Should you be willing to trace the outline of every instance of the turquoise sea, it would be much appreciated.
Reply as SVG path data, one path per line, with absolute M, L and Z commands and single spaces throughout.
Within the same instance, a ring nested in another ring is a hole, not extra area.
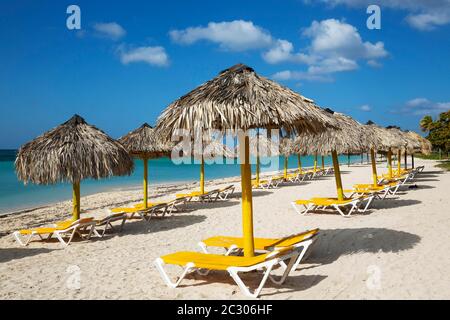
M 70 184 L 63 183 L 45 186 L 29 184 L 25 186 L 16 176 L 14 165 L 16 150 L 0 150 L 0 214 L 20 210 L 37 207 L 60 201 L 71 199 L 72 188 Z M 176 165 L 168 158 L 149 160 L 149 188 L 157 184 L 190 182 L 199 180 L 199 164 L 186 164 Z M 141 187 L 143 172 L 142 161 L 135 160 L 135 170 L 131 176 L 115 177 L 99 180 L 85 180 L 81 182 L 81 196 L 112 190 L 136 188 Z M 240 175 L 240 165 L 235 164 L 213 164 L 205 166 L 205 180 L 236 176 Z M 273 171 L 278 169 L 268 164 L 272 160 L 275 164 L 277 159 L 262 159 L 262 171 Z M 307 167 L 313 165 L 313 156 L 302 156 L 302 166 Z M 297 168 L 297 156 L 292 156 L 289 160 L 289 168 Z M 351 156 L 351 162 L 361 162 L 361 156 Z M 347 156 L 340 156 L 341 164 L 347 164 Z M 325 165 L 331 165 L 331 158 L 325 157 Z M 279 157 L 279 171 L 283 166 L 283 159 Z

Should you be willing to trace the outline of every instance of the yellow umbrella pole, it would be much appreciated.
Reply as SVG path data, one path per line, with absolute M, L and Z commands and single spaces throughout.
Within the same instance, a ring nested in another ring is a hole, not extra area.
M 392 168 L 392 152 L 390 148 L 389 148 L 387 156 L 388 169 L 388 173 L 389 179 L 392 179 L 393 175 Z
M 321 159 L 322 170 L 325 170 L 324 156 L 322 154 Z
M 318 163 L 317 157 L 317 153 L 315 153 L 314 158 L 314 171 L 313 169 L 314 173 L 317 171 L 317 161 Z
M 148 159 L 146 158 L 143 159 L 144 169 L 143 188 L 143 204 L 145 209 L 149 208 L 148 207 Z
M 399 149 L 397 153 L 397 169 L 399 175 L 401 171 L 401 149 Z
M 297 155 L 298 161 L 298 168 L 300 175 L 302 172 L 302 168 L 301 155 L 299 154 Z
M 259 155 L 257 155 L 256 162 L 256 185 L 259 185 L 260 181 L 260 160 Z
M 203 194 L 205 193 L 204 186 L 205 183 L 204 178 L 204 161 L 203 154 L 201 158 L 200 173 L 200 190 L 201 194 Z
M 80 218 L 80 183 L 79 181 L 73 183 L 73 221 L 79 220 Z
M 404 168 L 406 171 L 407 167 L 407 151 L 405 147 L 404 156 Z
M 412 169 L 416 168 L 415 167 L 414 158 L 414 153 L 412 153 L 411 156 L 411 161 Z
M 372 162 L 371 164 L 372 166 L 372 170 L 373 184 L 375 188 L 378 185 L 377 174 L 376 160 L 375 156 L 375 152 L 374 148 L 371 148 L 370 150 Z
M 284 178 L 286 181 L 288 174 L 287 175 L 288 164 L 288 157 L 286 156 L 284 156 Z
M 344 196 L 343 192 L 341 176 L 338 158 L 337 152 L 336 151 L 332 151 L 332 155 L 333 165 L 334 169 L 336 186 L 337 190 L 338 200 L 340 201 L 344 200 Z
M 249 139 L 246 135 L 243 142 L 245 150 L 244 160 L 241 164 L 241 176 L 242 198 L 242 214 L 244 254 L 245 257 L 250 257 L 254 256 L 254 247 L 253 224 L 252 199 L 251 176 L 251 170 L 249 158 Z

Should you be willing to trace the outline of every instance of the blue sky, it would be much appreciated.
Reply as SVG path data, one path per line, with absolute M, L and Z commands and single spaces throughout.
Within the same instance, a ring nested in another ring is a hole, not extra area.
M 15 148 L 63 122 L 76 113 L 116 138 L 146 122 L 153 124 L 161 111 L 172 101 L 236 63 L 244 63 L 252 67 L 260 74 L 271 78 L 316 101 L 318 105 L 348 114 L 363 123 L 370 119 L 381 125 L 397 124 L 406 129 L 418 130 L 418 121 L 425 114 L 435 115 L 450 108 L 450 0 L 370 1 L 363 0 L 221 1 L 169 1 L 159 2 L 139 1 L 9 1 L 0 2 L 0 144 L 0 148 Z M 68 30 L 66 26 L 66 9 L 73 3 L 81 8 L 81 30 Z M 379 4 L 381 8 L 381 30 L 369 30 L 366 25 L 368 4 Z

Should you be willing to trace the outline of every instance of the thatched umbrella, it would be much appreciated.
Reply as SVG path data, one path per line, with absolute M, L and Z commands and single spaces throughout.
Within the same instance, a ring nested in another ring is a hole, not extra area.
M 255 180 L 257 186 L 260 182 L 260 155 L 271 156 L 279 156 L 279 144 L 274 142 L 273 140 L 259 133 L 254 136 L 250 137 L 249 142 L 249 151 L 251 155 L 256 157 L 256 173 Z
M 159 135 L 155 131 L 149 124 L 145 123 L 142 126 L 129 133 L 118 140 L 128 151 L 132 156 L 141 159 L 144 165 L 143 190 L 143 207 L 148 209 L 148 159 L 157 158 L 169 155 L 172 148 L 170 144 L 162 142 Z
M 334 116 L 338 123 L 339 130 L 332 129 L 316 134 L 302 134 L 297 137 L 295 141 L 296 151 L 298 152 L 312 154 L 326 154 L 331 153 L 333 162 L 338 200 L 344 200 L 345 197 L 343 193 L 342 182 L 339 165 L 338 154 L 347 152 L 356 153 L 361 152 L 375 143 L 370 135 L 365 132 L 362 125 L 348 116 L 334 112 L 330 109 L 326 110 Z
M 406 143 L 404 150 L 404 168 L 406 169 L 408 168 L 407 161 L 407 157 L 408 153 L 413 154 L 416 152 L 419 152 L 421 148 L 421 144 L 416 138 L 411 135 L 406 131 L 402 131 L 402 136 Z
M 26 183 L 31 182 L 37 184 L 54 184 L 60 182 L 70 182 L 73 186 L 73 219 L 78 220 L 80 216 L 80 181 L 87 178 L 98 179 L 113 176 L 129 175 L 134 170 L 133 162 L 126 149 L 119 143 L 97 128 L 86 123 L 84 119 L 75 114 L 70 120 L 38 137 L 20 148 L 15 163 L 16 171 L 19 179 Z
M 377 174 L 375 156 L 375 150 L 387 152 L 388 172 L 390 179 L 393 175 L 392 168 L 392 148 L 400 148 L 405 145 L 405 141 L 402 137 L 402 135 L 397 135 L 392 131 L 374 124 L 369 124 L 365 126 L 366 131 L 374 138 L 378 140 L 375 145 L 371 148 L 372 166 L 374 185 L 378 185 L 377 178 Z
M 413 131 L 406 131 L 406 135 L 408 136 L 410 140 L 414 141 L 413 144 L 413 151 L 409 150 L 411 156 L 412 168 L 414 168 L 414 153 L 416 152 L 420 152 L 423 154 L 427 155 L 431 154 L 432 149 L 432 145 L 431 142 L 417 133 Z
M 171 135 L 176 129 L 197 130 L 204 131 L 210 128 L 223 131 L 228 130 L 248 130 L 254 128 L 283 128 L 289 131 L 321 131 L 325 125 L 335 125 L 334 121 L 321 109 L 315 106 L 312 101 L 275 82 L 260 76 L 251 68 L 242 64 L 238 64 L 221 72 L 218 76 L 203 84 L 174 102 L 165 109 L 159 118 L 157 127 L 163 132 L 167 132 Z M 252 204 L 251 171 L 249 159 L 249 137 L 245 134 L 239 134 L 243 163 L 241 165 L 242 203 L 244 246 L 244 256 L 254 256 Z
M 184 147 L 182 143 L 177 144 L 173 149 L 174 154 L 179 154 L 183 153 L 183 156 L 191 156 L 201 161 L 200 166 L 200 194 L 205 194 L 205 170 L 204 172 L 205 159 L 213 159 L 219 156 L 221 157 L 232 158 L 234 157 L 234 153 L 225 145 L 219 141 L 215 139 L 208 139 L 206 136 L 206 139 L 202 139 L 203 143 L 196 145 L 195 142 L 190 150 L 184 150 L 183 147 Z
M 406 149 L 408 145 L 408 138 L 405 133 L 396 127 L 388 126 L 387 129 L 395 136 L 399 139 L 402 140 L 402 144 L 398 146 L 395 148 L 397 153 L 397 170 L 398 174 L 400 173 L 401 169 L 401 152 L 403 147 L 406 151 Z
M 294 154 L 294 144 L 293 140 L 287 137 L 285 137 L 281 139 L 280 144 L 280 152 L 284 157 L 284 165 L 283 176 L 285 180 L 287 180 L 288 172 L 287 174 L 288 168 L 288 161 L 289 157 L 293 152 Z

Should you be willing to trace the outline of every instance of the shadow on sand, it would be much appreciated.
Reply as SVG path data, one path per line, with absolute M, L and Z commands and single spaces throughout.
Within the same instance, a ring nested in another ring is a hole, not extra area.
M 122 232 L 111 234 L 111 236 L 123 236 L 139 234 L 154 233 L 175 229 L 183 228 L 187 226 L 203 222 L 207 217 L 203 215 L 190 215 L 181 213 L 170 217 L 160 218 L 153 218 L 148 222 L 140 220 L 128 221 L 124 226 Z
M 389 198 L 384 201 L 374 201 L 372 207 L 372 208 L 377 209 L 384 209 L 397 208 L 407 206 L 411 206 L 416 205 L 421 203 L 422 202 L 418 200 L 406 199 Z
M 357 228 L 353 229 L 327 229 L 321 230 L 318 238 L 314 245 L 308 258 L 306 263 L 325 264 L 329 264 L 335 261 L 344 255 L 349 255 L 361 253 L 377 253 L 381 252 L 386 253 L 396 253 L 412 249 L 417 244 L 420 242 L 421 238 L 417 235 L 406 232 L 383 228 Z
M 46 253 L 53 251 L 53 249 L 41 248 L 3 248 L 1 249 L 0 250 L 0 263 L 4 263 L 12 260 L 16 260 L 28 257 Z

